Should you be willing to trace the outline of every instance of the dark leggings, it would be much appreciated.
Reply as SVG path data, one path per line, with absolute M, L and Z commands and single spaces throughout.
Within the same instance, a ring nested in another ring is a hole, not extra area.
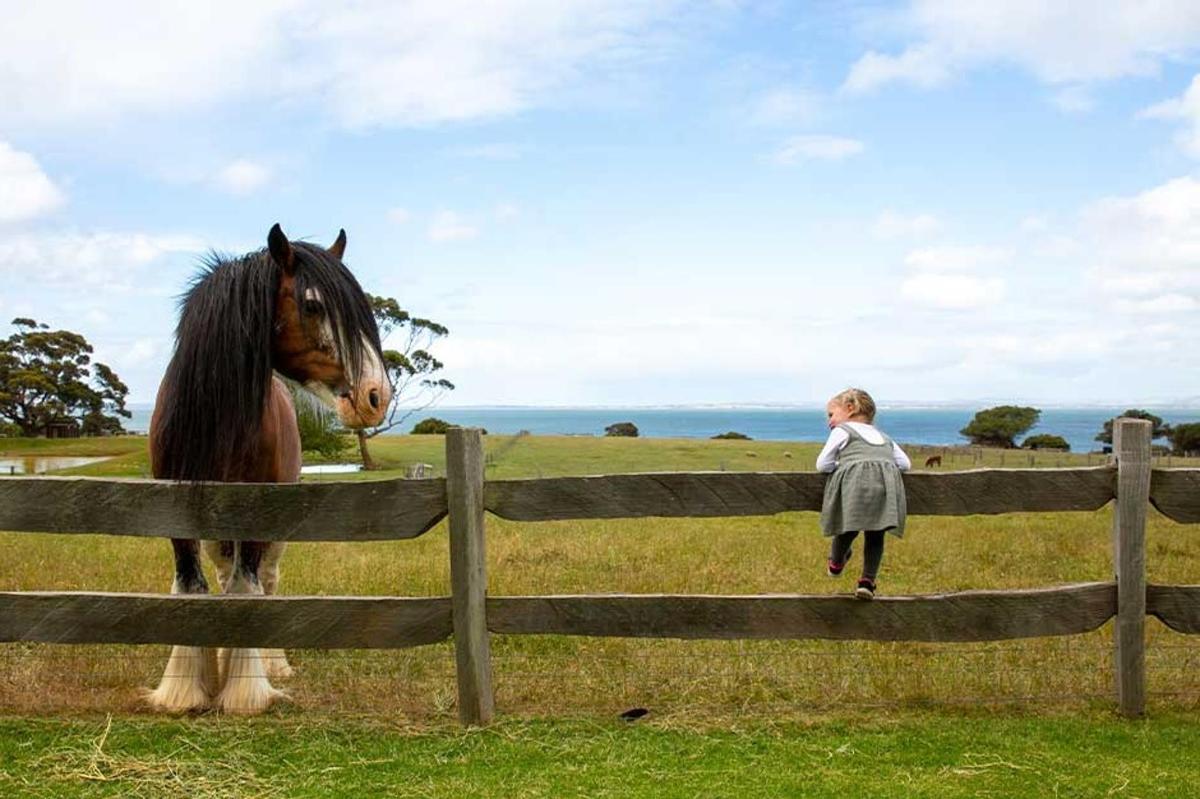
M 865 531 L 865 549 L 863 559 L 862 577 L 874 582 L 878 573 L 884 551 L 885 531 L 881 530 Z M 833 537 L 831 546 L 830 559 L 835 563 L 844 563 L 852 543 L 859 536 L 859 531 L 850 531 Z

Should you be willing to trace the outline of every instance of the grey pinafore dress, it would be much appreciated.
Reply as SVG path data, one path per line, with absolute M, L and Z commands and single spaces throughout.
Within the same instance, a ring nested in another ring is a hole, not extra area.
M 848 425 L 839 425 L 850 439 L 838 454 L 838 465 L 825 484 L 823 505 L 820 519 L 823 535 L 830 537 L 851 531 L 886 530 L 899 537 L 903 536 L 906 517 L 906 497 L 901 473 L 894 460 L 892 440 L 883 433 L 883 444 L 871 444 Z

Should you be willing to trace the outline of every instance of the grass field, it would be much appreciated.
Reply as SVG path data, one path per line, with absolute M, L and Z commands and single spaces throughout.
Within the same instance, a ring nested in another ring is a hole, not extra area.
M 700 795 L 704 784 L 745 785 L 743 795 L 780 795 L 768 787 L 813 781 L 814 795 L 856 793 L 878 795 L 1193 795 L 1160 790 L 1200 776 L 1194 754 L 1178 757 L 1177 737 L 1195 739 L 1200 677 L 1200 644 L 1147 621 L 1151 721 L 1131 725 L 1111 717 L 1111 632 L 1061 638 L 959 645 L 840 642 L 699 642 L 495 636 L 493 644 L 500 726 L 485 733 L 462 734 L 454 728 L 453 654 L 449 644 L 394 652 L 292 652 L 298 674 L 286 685 L 295 700 L 253 723 L 213 718 L 165 722 L 138 714 L 137 687 L 154 684 L 167 648 L 0 645 L 0 737 L 30 737 L 28 749 L 13 749 L 13 772 L 0 765 L 0 795 L 9 795 L 3 781 L 57 773 L 83 795 L 137 794 L 138 774 L 182 768 L 251 737 L 246 795 L 273 795 L 280 771 L 268 754 L 291 750 L 310 777 L 289 781 L 281 795 L 320 795 L 315 773 L 335 763 L 335 778 L 369 793 L 373 774 L 413 773 L 409 795 Z M 815 513 L 749 518 L 512 523 L 488 517 L 489 590 L 492 595 L 604 592 L 757 593 L 846 591 L 853 581 L 827 579 Z M 905 540 L 890 542 L 879 585 L 889 594 L 1039 586 L 1111 578 L 1110 512 L 964 517 L 913 517 Z M 489 478 L 668 470 L 794 470 L 811 468 L 818 445 L 799 443 L 489 436 L 487 443 Z M 0 590 L 166 591 L 172 574 L 170 549 L 164 542 L 120 538 L 0 533 Z M 282 592 L 295 594 L 442 595 L 450 593 L 445 523 L 415 541 L 360 544 L 292 544 L 284 561 Z M 1151 513 L 1146 540 L 1150 582 L 1194 584 L 1200 571 L 1200 530 Z M 144 438 L 95 442 L 37 442 L 38 454 L 114 454 L 112 459 L 77 473 L 140 477 L 147 471 Z M 352 480 L 396 476 L 411 462 L 427 462 L 443 475 L 442 438 L 400 436 L 371 442 L 384 471 Z M 950 451 L 945 467 L 1029 466 L 1028 453 Z M 110 741 L 95 764 L 103 778 L 84 777 L 108 712 L 116 714 Z M 549 762 L 563 767 L 523 790 L 505 769 L 546 769 Z M 1088 455 L 1038 454 L 1034 466 L 1085 465 Z M 637 705 L 652 712 L 636 725 L 619 725 L 615 715 Z M 378 754 L 384 740 L 399 741 L 400 753 Z M 0 457 L 21 453 L 20 447 L 0 440 Z M 214 796 L 222 794 L 224 773 L 211 775 Z

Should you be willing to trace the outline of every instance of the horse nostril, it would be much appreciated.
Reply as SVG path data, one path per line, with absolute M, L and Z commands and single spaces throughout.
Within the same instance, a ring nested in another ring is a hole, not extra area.
M 376 410 L 379 408 L 380 400 L 379 390 L 375 389 L 371 389 L 368 397 L 371 408 Z

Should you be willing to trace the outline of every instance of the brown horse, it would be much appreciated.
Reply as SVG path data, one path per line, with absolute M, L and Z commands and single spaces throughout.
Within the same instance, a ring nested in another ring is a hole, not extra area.
M 935 455 L 927 458 L 924 464 L 926 468 L 936 467 L 940 467 L 942 463 L 942 455 Z
M 175 351 L 160 387 L 150 427 L 150 452 L 154 477 L 190 482 L 297 482 L 302 455 L 295 411 L 288 391 L 276 373 L 296 381 L 337 410 L 341 422 L 352 429 L 380 424 L 392 395 L 383 361 L 378 331 L 366 295 L 342 262 L 346 239 L 344 230 L 330 249 L 288 240 L 277 223 L 269 232 L 267 249 L 230 260 L 212 256 L 183 298 Z M 240 648 L 218 651 L 208 648 L 175 646 L 159 686 L 146 694 L 151 707 L 173 713 L 212 708 L 235 713 L 259 713 L 282 695 L 267 679 L 292 673 L 282 652 Z M 204 542 L 204 549 L 215 562 L 222 591 L 231 594 L 272 594 L 276 590 L 282 542 Z M 172 593 L 208 593 L 197 540 L 171 539 L 176 563 Z

